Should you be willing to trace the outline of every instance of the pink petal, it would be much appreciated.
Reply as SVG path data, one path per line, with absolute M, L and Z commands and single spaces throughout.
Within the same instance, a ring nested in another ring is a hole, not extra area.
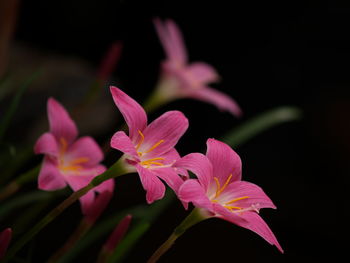
M 38 188 L 42 190 L 45 190 L 49 191 L 61 189 L 65 187 L 66 183 L 63 177 L 60 173 L 57 165 L 55 160 L 53 160 L 49 157 L 45 156 L 44 159 L 39 175 L 38 180 Z
M 76 159 L 82 158 L 86 158 L 86 162 L 82 163 L 83 166 L 94 166 L 99 163 L 103 160 L 103 153 L 100 147 L 99 146 L 92 137 L 89 137 L 85 136 L 87 137 L 82 137 L 75 141 L 69 148 L 69 149 L 66 154 L 66 158 L 74 161 Z
M 89 184 L 94 177 L 93 175 L 83 175 L 85 176 L 79 175 L 67 175 L 69 176 L 65 176 L 66 180 L 69 185 L 75 192 L 79 190 Z M 89 212 L 94 203 L 95 195 L 94 190 L 91 190 L 88 192 L 83 196 L 79 199 L 84 216 L 85 215 L 89 214 Z
M 196 81 L 200 83 L 205 85 L 209 83 L 216 82 L 220 79 L 219 75 L 218 74 L 214 68 L 210 65 L 206 63 L 202 62 L 197 62 L 190 64 L 187 68 L 187 70 Z
M 242 214 L 242 217 L 247 221 L 241 221 L 238 225 L 245 228 L 249 229 L 254 232 L 256 233 L 266 240 L 269 244 L 274 245 L 278 248 L 281 253 L 283 253 L 284 252 L 277 239 L 269 227 L 266 223 L 257 213 L 253 212 L 247 212 Z
M 238 105 L 232 98 L 225 94 L 221 92 L 211 88 L 204 86 L 200 88 L 198 88 L 188 95 L 188 97 L 191 97 L 214 105 L 223 111 L 227 111 L 234 115 L 238 117 L 242 115 L 242 111 Z
M 176 145 L 178 141 L 188 128 L 188 121 L 184 114 L 178 111 L 168 111 L 152 122 L 144 131 L 144 135 L 145 139 L 139 150 L 144 153 L 149 152 L 145 158 L 157 157 L 164 153 L 168 152 L 170 150 Z M 153 146 L 160 142 L 160 140 L 164 140 L 157 147 L 150 151 Z
M 53 134 L 51 133 L 44 133 L 44 134 L 40 136 L 36 143 L 34 147 L 34 150 L 35 154 L 46 154 L 50 155 L 54 157 L 57 157 L 59 152 L 57 142 Z
M 189 179 L 183 183 L 179 190 L 178 196 L 181 201 L 186 202 L 191 202 L 197 207 L 198 207 L 206 209 L 211 212 L 213 211 L 213 205 L 209 199 L 206 194 L 206 192 L 202 185 L 200 185 L 198 181 L 195 179 Z
M 169 60 L 173 63 L 180 65 L 187 63 L 187 58 L 186 49 L 184 45 L 181 33 L 173 22 L 169 21 L 163 23 L 159 18 L 154 19 L 154 23 L 156 30 L 161 42 L 167 56 Z
M 62 105 L 53 98 L 49 98 L 47 106 L 48 115 L 50 127 L 50 132 L 56 137 L 59 142 L 62 138 L 66 140 L 69 145 L 76 137 L 78 133 L 77 128 L 74 122 L 71 118 L 68 113 Z
M 124 153 L 132 156 L 138 159 L 138 155 L 136 151 L 135 146 L 131 141 L 129 137 L 122 131 L 119 131 L 115 133 L 111 139 L 111 147 L 120 151 Z
M 4 257 L 7 250 L 7 249 L 12 237 L 12 230 L 11 228 L 7 228 L 1 232 L 0 235 L 0 259 L 2 259 Z
M 213 206 L 215 214 L 217 214 L 214 216 L 225 220 L 238 225 L 245 223 L 247 223 L 245 219 L 241 216 L 241 213 L 234 213 L 228 210 L 228 209 L 217 203 L 214 203 Z
M 247 196 L 248 198 L 235 202 L 235 205 L 239 207 L 249 207 L 253 205 L 257 207 L 257 209 L 264 208 L 271 208 L 275 209 L 276 207 L 268 196 L 264 192 L 260 187 L 252 183 L 244 181 L 236 181 L 230 184 L 229 184 L 220 197 L 223 202 L 233 200 L 237 198 L 243 197 Z
M 127 215 L 121 220 L 112 233 L 108 239 L 104 246 L 104 250 L 111 253 L 112 252 L 113 252 L 119 243 L 125 235 L 129 227 L 132 217 L 131 215 Z
M 174 164 L 175 167 L 177 167 L 190 170 L 192 172 L 196 175 L 201 185 L 204 190 L 204 192 L 207 192 L 210 181 L 212 179 L 213 175 L 213 169 L 211 164 L 209 160 L 205 155 L 198 153 L 192 153 L 183 157 Z
M 113 195 L 114 185 L 114 181 L 115 180 L 111 179 L 104 182 L 95 188 L 94 187 L 94 191 L 100 193 L 96 196 L 94 201 L 88 209 L 86 209 L 86 220 L 92 224 L 98 219 L 109 203 Z
M 129 135 L 133 143 L 137 143 L 137 139 L 139 135 L 138 131 L 143 131 L 147 124 L 147 117 L 145 112 L 143 108 L 134 100 L 125 93 L 119 89 L 115 87 L 111 86 L 110 89 L 113 99 L 116 105 L 122 114 L 129 128 Z
M 168 184 L 170 188 L 174 190 L 175 194 L 176 192 L 177 194 L 180 187 L 183 183 L 184 181 L 177 173 L 174 168 L 170 167 L 166 167 L 164 168 L 158 168 L 152 169 L 152 172 L 163 180 Z
M 241 171 L 242 167 L 241 164 L 241 160 L 238 154 L 232 150 L 232 148 L 226 144 L 220 141 L 213 139 L 207 139 L 207 151 L 206 155 L 212 164 L 213 168 L 213 173 L 214 177 L 218 178 L 221 186 L 224 185 L 231 173 L 232 175 L 231 182 L 241 180 Z
M 168 35 L 172 44 L 173 52 L 179 63 L 184 64 L 187 62 L 187 53 L 182 34 L 179 28 L 175 23 L 175 22 L 169 19 L 165 22 L 165 26 L 166 26 L 168 31 Z
M 161 155 L 162 159 L 163 157 L 164 159 L 162 162 L 166 165 L 171 165 L 171 167 L 175 170 L 177 174 L 181 175 L 186 178 L 190 178 L 189 177 L 187 170 L 179 167 L 174 167 L 175 162 L 181 158 L 179 154 L 175 148 L 174 148 L 169 151 Z
M 165 187 L 164 185 L 158 177 L 148 169 L 144 168 L 140 165 L 136 165 L 136 168 L 141 180 L 143 187 L 146 191 L 146 199 L 148 204 L 152 203 L 156 200 L 162 199 L 164 197 L 165 191 Z

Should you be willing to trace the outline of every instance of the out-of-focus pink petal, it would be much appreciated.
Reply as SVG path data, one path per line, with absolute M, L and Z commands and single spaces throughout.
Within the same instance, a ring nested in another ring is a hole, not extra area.
M 112 43 L 104 57 L 99 68 L 98 77 L 101 81 L 105 81 L 109 78 L 116 66 L 120 58 L 122 49 L 122 43 L 118 41 L 117 41 L 113 43 Z
M 91 206 L 86 209 L 86 220 L 92 224 L 98 219 L 109 203 L 113 195 L 114 185 L 114 181 L 115 180 L 111 179 L 104 182 L 94 189 L 95 191 L 99 193 L 95 198 L 94 202 L 91 205 Z
M 236 102 L 232 98 L 225 94 L 221 92 L 206 86 L 205 86 L 198 88 L 190 93 L 189 92 L 188 97 L 191 97 L 214 105 L 223 111 L 227 111 L 234 115 L 238 117 L 242 115 L 242 112 L 240 108 Z
M 103 153 L 101 149 L 94 139 L 91 137 L 85 136 L 87 137 L 82 137 L 75 141 L 69 148 L 69 150 L 66 154 L 66 158 L 69 159 L 73 160 L 80 159 L 84 161 L 82 164 L 85 166 L 93 166 L 99 163 L 103 160 Z M 81 158 L 85 158 L 86 159 L 81 159 Z
M 187 169 L 194 173 L 197 177 L 201 185 L 204 190 L 204 192 L 207 192 L 208 187 L 213 175 L 213 170 L 212 165 L 209 160 L 205 155 L 198 153 L 192 153 L 183 157 L 174 164 L 174 167 L 179 167 L 185 169 Z
M 246 212 L 242 214 L 242 216 L 245 220 L 246 221 L 241 221 L 237 223 L 239 226 L 249 229 L 254 232 L 256 233 L 266 240 L 269 244 L 274 245 L 278 248 L 281 253 L 283 253 L 284 252 L 277 239 L 269 227 L 266 223 L 257 213 L 253 212 Z
M 213 168 L 213 176 L 219 179 L 220 185 L 224 185 L 231 173 L 232 175 L 231 182 L 241 180 L 241 168 L 242 170 L 241 160 L 238 154 L 232 150 L 232 148 L 226 144 L 220 141 L 213 139 L 207 139 L 207 151 L 206 155 L 212 164 Z
M 147 157 L 151 158 L 154 156 L 158 156 L 162 154 L 167 152 L 174 147 L 182 135 L 184 134 L 188 127 L 188 119 L 184 115 L 184 114 L 178 111 L 168 111 L 152 122 L 144 131 L 144 141 L 139 149 L 139 151 L 147 154 Z M 159 145 L 152 149 L 152 147 L 157 144 Z M 161 144 L 159 140 L 163 140 Z
M 7 249 L 12 237 L 12 230 L 11 228 L 7 228 L 1 232 L 0 235 L 0 259 L 2 259 L 4 257 L 7 250 Z
M 46 154 L 57 157 L 58 155 L 58 147 L 57 142 L 55 138 L 52 133 L 44 133 L 44 134 L 40 136 L 36 143 L 34 147 L 34 150 L 35 154 Z
M 235 181 L 227 186 L 224 192 L 220 195 L 220 199 L 224 202 L 228 202 L 237 198 L 244 197 L 249 197 L 235 202 L 234 205 L 240 207 L 249 207 L 253 205 L 258 209 L 263 208 L 271 208 L 275 209 L 276 207 L 268 196 L 264 192 L 260 187 L 252 183 L 244 181 Z
M 165 187 L 164 185 L 158 177 L 148 169 L 144 168 L 140 165 L 136 165 L 136 168 L 141 180 L 143 187 L 146 191 L 146 199 L 148 203 L 149 204 L 154 202 L 155 201 L 163 198 L 165 193 Z
M 213 209 L 211 201 L 208 198 L 206 194 L 205 190 L 196 179 L 190 179 L 185 181 L 179 189 L 178 198 L 184 202 L 191 202 L 197 207 L 203 208 L 209 210 L 207 211 L 213 212 Z
M 65 176 L 67 182 L 71 188 L 75 191 L 77 191 L 89 184 L 91 181 L 95 176 L 93 175 L 69 175 Z M 79 199 L 79 200 L 81 204 L 82 211 L 84 215 L 89 214 L 90 209 L 94 202 L 95 196 L 94 190 L 92 189 Z
M 111 86 L 110 89 L 113 99 L 116 105 L 122 114 L 129 128 L 129 135 L 133 143 L 137 143 L 137 139 L 139 135 L 138 131 L 143 131 L 147 124 L 147 118 L 146 114 L 144 110 L 137 102 L 122 91 L 115 87 Z
M 187 53 L 182 34 L 178 27 L 173 20 L 167 19 L 169 20 L 165 21 L 165 25 L 168 31 L 168 35 L 172 44 L 173 52 L 176 58 L 179 63 L 183 64 L 187 63 Z
M 66 183 L 64 179 L 60 173 L 57 166 L 57 163 L 49 157 L 45 156 L 42 165 L 39 175 L 38 180 L 38 188 L 42 190 L 46 190 L 49 191 L 61 189 L 65 187 Z
M 119 243 L 125 235 L 129 227 L 132 217 L 131 215 L 127 215 L 121 220 L 112 233 L 105 244 L 104 245 L 103 249 L 108 252 L 111 253 L 113 252 Z
M 53 98 L 49 98 L 47 106 L 48 115 L 50 127 L 50 132 L 56 137 L 59 142 L 62 138 L 66 140 L 69 145 L 76 137 L 78 133 L 77 128 L 74 122 L 71 118 L 68 113 L 62 105 Z
M 135 146 L 131 141 L 129 137 L 122 131 L 119 131 L 115 133 L 111 139 L 111 147 L 118 150 L 123 152 L 136 158 L 138 158 L 138 155 L 136 151 Z
M 187 68 L 188 73 L 190 73 L 193 78 L 198 82 L 205 85 L 206 84 L 214 82 L 217 82 L 220 78 L 216 70 L 210 65 L 206 63 L 202 62 L 197 62 L 190 64 Z

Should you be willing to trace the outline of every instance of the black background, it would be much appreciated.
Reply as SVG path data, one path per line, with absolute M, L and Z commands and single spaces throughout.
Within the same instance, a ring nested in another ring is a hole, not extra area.
M 165 57 L 152 25 L 152 18 L 157 17 L 175 19 L 183 32 L 191 61 L 204 61 L 214 66 L 222 77 L 222 82 L 213 86 L 235 98 L 244 111 L 243 119 L 237 119 L 226 113 L 222 113 L 212 106 L 198 101 L 186 100 L 174 102 L 152 115 L 151 119 L 170 109 L 181 109 L 190 120 L 190 128 L 177 147 L 181 154 L 203 150 L 208 137 L 220 138 L 223 133 L 265 110 L 284 105 L 298 105 L 304 113 L 301 121 L 281 125 L 263 133 L 237 149 L 243 161 L 243 179 L 259 184 L 276 204 L 277 210 L 262 210 L 261 214 L 273 230 L 285 251 L 284 256 L 255 234 L 218 219 L 207 220 L 189 230 L 159 262 L 217 262 L 225 260 L 235 262 L 294 262 L 301 260 L 339 259 L 346 251 L 348 240 L 346 233 L 348 220 L 347 211 L 347 191 L 349 184 L 350 127 L 349 123 L 350 101 L 350 37 L 350 7 L 339 4 L 335 1 L 200 1 L 75 1 L 22 1 L 15 37 L 17 42 L 45 52 L 83 58 L 96 68 L 101 57 L 111 42 L 121 40 L 124 46 L 122 57 L 111 83 L 121 88 L 141 103 L 157 81 L 160 61 Z M 148 257 L 186 215 L 180 204 L 176 204 L 166 211 L 136 247 L 126 262 L 145 262 Z M 121 179 L 116 185 L 116 197 L 112 206 L 118 209 L 131 203 L 144 203 L 144 194 L 136 176 Z M 59 231 L 49 237 L 41 235 L 34 255 L 39 263 L 55 249 L 47 245 L 65 237 L 55 238 Z M 75 228 L 68 217 L 59 227 Z M 84 262 L 93 262 L 94 255 L 86 251 Z M 39 251 L 46 241 L 47 250 Z M 46 96 L 51 95 L 49 82 Z M 67 88 L 66 93 L 73 92 Z

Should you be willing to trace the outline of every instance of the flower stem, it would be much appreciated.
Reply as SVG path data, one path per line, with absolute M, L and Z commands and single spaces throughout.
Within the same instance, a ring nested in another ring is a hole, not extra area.
M 77 191 L 71 194 L 71 195 L 55 208 L 52 210 L 40 221 L 31 229 L 20 239 L 18 240 L 8 252 L 3 262 L 6 262 L 10 259 L 29 241 L 43 229 L 47 225 L 63 212 L 67 208 L 90 190 L 99 185 L 103 182 L 109 179 L 117 177 L 127 173 L 122 164 L 122 159 L 120 159 L 106 171 L 100 175 L 94 178 L 89 184 Z
M 207 218 L 200 214 L 199 209 L 196 208 L 192 210 L 192 211 L 182 222 L 178 227 L 176 227 L 172 234 L 169 237 L 153 254 L 147 262 L 148 263 L 153 263 L 157 262 L 162 255 L 169 250 L 176 240 L 183 234 L 192 226 L 200 222 L 205 219 Z

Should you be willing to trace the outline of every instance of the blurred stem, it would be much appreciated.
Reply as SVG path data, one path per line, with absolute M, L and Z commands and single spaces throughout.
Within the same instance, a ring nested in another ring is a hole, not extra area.
M 9 197 L 18 191 L 22 185 L 33 180 L 37 177 L 41 167 L 41 165 L 39 165 L 24 173 L 19 176 L 15 180 L 11 182 L 6 186 L 3 189 L 0 194 L 0 202 Z
M 228 144 L 232 147 L 235 147 L 244 143 L 262 132 L 282 123 L 297 120 L 301 118 L 302 114 L 301 110 L 296 107 L 292 107 L 285 106 L 281 107 L 267 111 L 247 121 L 243 124 L 232 130 L 223 136 L 222 140 Z
M 31 229 L 19 240 L 14 244 L 8 252 L 3 262 L 8 262 L 23 246 L 35 236 L 48 224 L 52 221 L 58 216 L 67 208 L 93 188 L 99 185 L 105 181 L 109 179 L 117 177 L 127 173 L 123 165 L 123 159 L 121 158 L 112 166 L 106 171 L 102 174 L 96 177 L 86 186 L 77 191 L 72 194 L 60 204 L 50 212 Z
M 207 218 L 200 213 L 198 208 L 196 208 L 192 210 L 192 211 L 173 232 L 169 237 L 154 253 L 147 262 L 148 263 L 153 263 L 157 262 L 160 257 L 171 248 L 171 247 L 177 239 L 178 238 L 185 233 L 187 229 Z
M 74 247 L 77 242 L 88 232 L 93 225 L 94 224 L 87 222 L 84 217 L 76 229 L 64 245 L 53 254 L 48 261 L 48 263 L 50 263 L 59 262 L 60 258 L 68 251 L 73 247 Z

